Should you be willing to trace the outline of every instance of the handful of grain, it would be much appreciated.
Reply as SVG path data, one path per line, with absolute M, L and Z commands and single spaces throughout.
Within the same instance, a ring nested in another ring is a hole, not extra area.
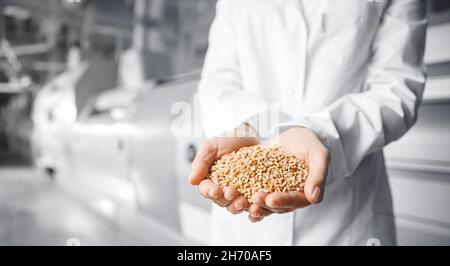
M 261 145 L 249 146 L 223 156 L 213 164 L 207 177 L 217 184 L 222 187 L 233 187 L 242 195 L 249 199 L 256 191 L 263 191 L 268 193 L 277 192 L 303 191 L 305 181 L 308 175 L 308 168 L 304 162 L 299 160 L 293 155 L 279 147 L 265 147 Z

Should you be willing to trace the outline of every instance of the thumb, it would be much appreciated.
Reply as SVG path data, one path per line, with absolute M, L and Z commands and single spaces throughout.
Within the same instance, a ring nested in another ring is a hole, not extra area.
M 192 168 L 189 180 L 192 185 L 198 185 L 207 175 L 209 171 L 209 168 L 216 158 L 218 150 L 217 143 L 211 140 L 208 140 L 203 144 L 192 163 Z
M 329 158 L 328 152 L 318 153 L 320 152 L 316 152 L 308 155 L 309 170 L 309 174 L 306 180 L 305 185 L 305 190 L 304 190 L 306 198 L 309 202 L 313 204 L 318 203 L 322 200 L 324 191 L 324 186 L 327 173 L 328 164 Z

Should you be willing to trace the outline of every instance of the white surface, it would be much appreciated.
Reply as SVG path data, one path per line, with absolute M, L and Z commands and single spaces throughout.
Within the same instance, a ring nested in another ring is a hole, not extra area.
M 417 222 L 410 219 L 397 218 L 396 221 L 397 229 L 398 245 L 446 245 L 446 246 L 450 245 L 450 229 L 421 222 Z
M 450 76 L 445 76 L 443 77 L 435 78 L 431 78 L 427 80 L 426 86 L 423 97 L 423 102 L 425 103 L 429 103 L 450 102 Z M 450 50 L 450 48 L 447 49 Z
M 450 60 L 450 51 L 449 47 L 450 41 L 450 22 L 445 24 L 441 24 L 432 26 L 429 27 L 427 35 L 427 43 L 425 53 L 425 62 L 428 64 L 443 62 Z
M 436 175 L 417 172 L 408 172 L 390 171 L 391 175 L 390 182 L 392 187 L 394 207 L 396 214 L 422 218 L 428 220 L 442 223 L 448 225 L 450 230 L 450 209 L 448 205 L 450 201 L 450 178 L 444 180 L 445 176 L 441 179 L 437 178 Z
M 179 207 L 182 233 L 185 238 L 194 241 L 196 244 L 205 245 L 209 244 L 210 234 L 210 212 L 198 207 L 188 203 L 180 202 Z
M 164 224 L 159 222 L 153 217 L 139 212 L 139 209 L 124 205 L 119 202 L 111 201 L 109 197 L 99 194 L 89 186 L 85 186 L 76 181 L 62 178 L 60 184 L 63 189 L 75 197 L 81 202 L 98 214 L 114 222 L 119 228 L 140 241 L 144 245 L 191 245 L 192 243 L 184 238 L 180 233 Z

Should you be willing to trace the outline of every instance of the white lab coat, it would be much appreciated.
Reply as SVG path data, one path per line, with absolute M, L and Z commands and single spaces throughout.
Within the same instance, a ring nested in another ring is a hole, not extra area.
M 218 207 L 214 207 L 212 213 L 212 244 L 239 245 L 360 245 L 379 242 L 383 245 L 395 244 L 395 230 L 391 196 L 382 150 L 384 146 L 400 137 L 414 124 L 423 91 L 425 80 L 423 61 L 424 43 L 427 23 L 425 8 L 426 1 L 418 0 L 367 1 L 358 0 L 219 0 L 215 19 L 211 27 L 209 45 L 199 89 L 202 116 L 205 133 L 210 137 L 231 129 L 264 113 L 274 113 L 281 120 L 271 129 L 294 125 L 300 125 L 313 129 L 330 151 L 331 158 L 323 203 L 282 215 L 274 214 L 256 225 L 249 222 L 244 214 L 235 216 Z M 263 102 L 278 104 L 280 109 L 257 104 Z

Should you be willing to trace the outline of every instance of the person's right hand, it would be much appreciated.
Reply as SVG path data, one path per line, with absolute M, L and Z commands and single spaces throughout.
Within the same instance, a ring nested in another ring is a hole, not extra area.
M 213 162 L 215 161 L 224 155 L 238 150 L 243 147 L 253 146 L 259 144 L 259 140 L 256 136 L 256 132 L 249 126 L 245 126 L 235 130 L 207 140 L 203 144 L 192 163 L 192 168 L 189 180 L 192 185 L 198 186 L 198 192 L 206 198 L 211 200 L 222 207 L 226 207 L 228 211 L 234 214 L 242 213 L 249 205 L 249 201 L 243 196 L 239 196 L 237 191 L 234 188 L 228 187 L 222 189 L 221 187 L 209 179 L 205 179 Z

